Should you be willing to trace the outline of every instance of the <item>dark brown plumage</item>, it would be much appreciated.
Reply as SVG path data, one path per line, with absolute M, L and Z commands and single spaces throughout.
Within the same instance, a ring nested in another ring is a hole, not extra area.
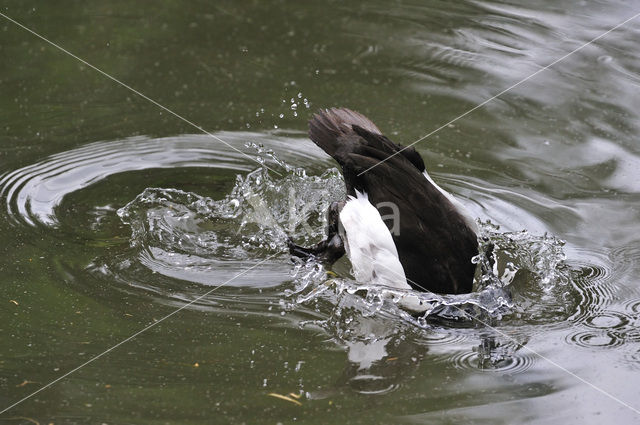
M 466 293 L 471 291 L 476 266 L 470 261 L 478 252 L 477 237 L 453 204 L 421 174 L 425 169 L 423 159 L 414 148 L 405 149 L 383 136 L 375 124 L 359 113 L 343 108 L 334 108 L 316 113 L 310 122 L 309 134 L 312 141 L 338 162 L 342 169 L 348 194 L 354 196 L 356 190 L 368 193 L 369 201 L 375 206 L 384 202 L 394 203 L 399 209 L 399 233 L 392 236 L 409 285 L 418 290 L 426 290 L 438 293 Z M 380 211 L 382 216 L 389 211 Z M 330 233 L 330 239 L 336 236 Z M 336 258 L 335 251 L 331 257 Z

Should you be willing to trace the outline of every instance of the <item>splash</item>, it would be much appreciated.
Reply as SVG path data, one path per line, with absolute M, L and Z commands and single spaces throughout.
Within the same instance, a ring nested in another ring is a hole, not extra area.
M 332 167 L 319 175 L 308 175 L 306 169 L 293 167 L 262 145 L 249 144 L 257 153 L 257 161 L 281 172 L 277 178 L 264 166 L 237 177 L 227 196 L 217 199 L 175 189 L 148 188 L 117 212 L 120 219 L 131 227 L 131 249 L 118 259 L 119 263 L 105 268 L 135 277 L 136 270 L 150 270 L 167 278 L 159 286 L 181 294 L 184 281 L 208 284 L 213 276 L 229 278 L 246 269 L 247 263 L 256 262 L 275 254 L 278 267 L 291 274 L 274 278 L 272 285 L 262 281 L 252 303 L 269 298 L 269 311 L 273 301 L 284 312 L 305 312 L 305 320 L 300 325 L 320 328 L 347 350 L 350 367 L 345 379 L 357 391 L 368 394 L 392 391 L 397 387 L 393 371 L 385 359 L 409 366 L 415 364 L 427 347 L 441 347 L 443 360 L 459 367 L 514 372 L 528 369 L 535 361 L 530 355 L 517 352 L 528 341 L 514 331 L 508 336 L 492 331 L 496 327 L 523 329 L 519 324 L 552 323 L 570 316 L 574 305 L 565 299 L 571 288 L 572 272 L 566 264 L 562 241 L 550 235 L 535 236 L 527 232 L 503 232 L 489 221 L 479 223 L 479 255 L 472 260 L 479 265 L 474 284 L 475 292 L 459 295 L 443 295 L 362 284 L 353 279 L 348 260 L 344 257 L 328 270 L 318 262 L 295 259 L 291 269 L 287 243 L 288 236 L 307 247 L 325 237 L 326 212 L 332 201 L 344 199 L 344 183 L 338 170 Z M 223 298 L 203 301 L 207 307 L 220 303 L 239 302 L 218 293 Z M 272 286 L 281 288 L 284 280 L 287 286 L 271 293 L 263 293 L 261 288 Z M 257 279 L 268 280 L 268 274 L 262 266 Z M 150 286 L 146 279 L 138 279 L 142 287 Z M 242 302 L 247 303 L 249 294 L 243 292 Z M 247 285 L 256 286 L 255 279 Z
M 323 239 L 326 225 L 326 210 L 333 201 L 343 199 L 345 195 L 342 178 L 337 168 L 331 168 L 320 175 L 311 176 L 302 168 L 293 167 L 262 145 L 247 144 L 256 151 L 258 162 L 277 168 L 282 176 L 274 177 L 265 166 L 243 175 L 238 175 L 234 186 L 226 196 L 218 200 L 175 189 L 149 188 L 118 211 L 119 218 L 132 228 L 131 246 L 141 251 L 150 251 L 174 268 L 206 264 L 211 257 L 218 261 L 243 261 L 280 253 L 288 259 L 286 239 L 292 236 L 300 245 L 309 245 Z M 473 293 L 460 295 L 444 295 L 383 287 L 373 287 L 353 281 L 346 259 L 337 263 L 330 278 L 321 264 L 296 260 L 292 271 L 293 285 L 285 290 L 282 304 L 286 310 L 311 306 L 322 312 L 329 312 L 329 318 L 316 324 L 341 335 L 354 317 L 371 317 L 377 314 L 389 314 L 421 328 L 430 328 L 434 322 L 443 320 L 460 324 L 477 322 L 490 324 L 505 318 L 542 319 L 556 317 L 570 310 L 565 301 L 572 273 L 565 263 L 562 241 L 550 235 L 536 236 L 525 232 L 502 232 L 491 221 L 479 222 L 480 234 L 479 254 L 473 261 L 484 266 L 485 273 L 476 273 Z
M 457 324 L 477 322 L 484 325 L 493 324 L 506 318 L 554 320 L 560 315 L 567 317 L 573 310 L 569 297 L 572 271 L 565 263 L 564 242 L 550 235 L 535 236 L 525 232 L 500 232 L 499 227 L 489 222 L 478 221 L 480 232 L 479 255 L 472 260 L 476 263 L 484 265 L 485 273 L 477 273 L 474 283 L 475 291 L 469 294 L 455 295 L 443 295 L 384 287 L 376 287 L 360 284 L 349 278 L 327 278 L 327 271 L 319 264 L 312 262 L 298 262 L 293 272 L 296 286 L 286 294 L 292 301 L 291 305 L 314 303 L 320 305 L 324 302 L 336 305 L 335 317 L 340 317 L 339 321 L 332 319 L 324 323 L 315 323 L 341 333 L 339 326 L 347 321 L 343 316 L 344 304 L 355 314 L 369 316 L 384 311 L 403 318 L 413 324 L 423 328 L 432 328 L 433 323 L 443 320 Z
M 238 175 L 233 189 L 222 199 L 218 200 L 175 189 L 149 188 L 117 212 L 122 221 L 132 228 L 131 246 L 144 247 L 158 247 L 172 252 L 226 259 L 242 260 L 260 255 L 277 253 L 286 250 L 286 236 L 301 238 L 308 243 L 321 237 L 325 223 L 324 212 L 335 197 L 344 197 L 338 169 L 330 169 L 320 176 L 308 176 L 304 169 L 292 167 L 276 157 L 272 151 L 255 144 L 248 144 L 258 152 L 257 160 L 263 164 L 270 160 L 270 166 L 275 163 L 283 175 L 278 178 L 273 178 L 266 167 L 260 167 L 244 176 Z
M 485 287 L 486 281 L 497 277 L 506 290 L 511 294 L 512 302 L 511 315 L 513 319 L 524 319 L 530 324 L 534 322 L 542 323 L 565 319 L 575 312 L 577 300 L 574 288 L 575 271 L 567 264 L 564 249 L 565 242 L 552 235 L 534 235 L 525 230 L 517 232 L 500 232 L 500 228 L 490 221 L 480 222 L 480 238 L 483 242 L 481 247 L 491 243 L 494 250 L 494 266 L 490 276 L 485 275 L 476 280 L 479 288 Z

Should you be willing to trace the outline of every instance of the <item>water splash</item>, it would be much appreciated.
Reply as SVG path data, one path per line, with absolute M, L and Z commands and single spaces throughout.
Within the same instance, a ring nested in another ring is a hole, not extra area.
M 473 261 L 484 266 L 485 273 L 477 273 L 474 293 L 458 295 L 443 295 L 359 284 L 347 276 L 338 277 L 313 261 L 297 263 L 293 271 L 295 286 L 286 292 L 286 308 L 295 309 L 302 305 L 315 308 L 319 312 L 328 312 L 327 317 L 302 323 L 323 329 L 346 349 L 353 370 L 349 382 L 357 380 L 356 390 L 361 392 L 363 381 L 368 392 L 377 387 L 382 393 L 393 390 L 388 378 L 391 369 L 387 359 L 402 358 L 402 354 L 410 353 L 409 359 L 415 359 L 425 352 L 425 348 L 442 347 L 442 361 L 455 367 L 513 373 L 526 371 L 536 363 L 536 356 L 521 349 L 528 341 L 527 329 L 536 321 L 547 324 L 562 322 L 575 312 L 575 298 L 564 294 L 573 294 L 571 269 L 565 264 L 564 242 L 549 235 L 537 236 L 524 232 L 500 232 L 499 227 L 488 222 L 478 222 L 480 229 L 480 253 Z M 407 344 L 407 340 L 424 342 L 420 344 Z
M 287 293 L 293 305 L 315 302 L 322 297 L 339 306 L 345 297 L 359 296 L 360 301 L 352 304 L 351 308 L 360 307 L 358 314 L 370 315 L 386 309 L 420 327 L 428 328 L 433 320 L 442 319 L 459 323 L 476 320 L 482 323 L 492 323 L 506 316 L 529 316 L 527 320 L 546 313 L 549 319 L 555 318 L 559 306 L 563 315 L 572 312 L 571 304 L 564 303 L 563 294 L 570 293 L 571 270 L 565 263 L 565 255 L 562 249 L 563 241 L 549 235 L 535 236 L 525 231 L 501 233 L 498 227 L 489 222 L 478 222 L 480 229 L 480 254 L 473 260 L 477 263 L 493 264 L 485 274 L 478 273 L 475 279 L 475 291 L 469 294 L 455 295 L 444 295 L 360 284 L 349 278 L 326 278 L 326 272 L 321 265 L 311 262 L 299 262 L 294 269 L 296 287 Z M 537 307 L 528 305 L 536 303 Z
M 258 153 L 257 159 L 263 164 L 268 160 L 278 166 L 284 176 L 278 178 L 272 177 L 267 168 L 261 167 L 244 176 L 238 175 L 233 189 L 222 199 L 218 200 L 175 189 L 149 188 L 116 212 L 122 221 L 132 228 L 131 246 L 144 247 L 160 247 L 169 252 L 217 258 L 238 260 L 286 251 L 287 236 L 302 238 L 306 242 L 321 238 L 326 219 L 324 212 L 336 197 L 342 197 L 344 191 L 338 170 L 333 168 L 318 176 L 308 176 L 304 169 L 291 167 L 275 156 L 273 152 L 258 145 L 250 144 Z
M 275 178 L 264 166 L 237 177 L 234 187 L 224 198 L 218 200 L 175 189 L 149 188 L 117 212 L 119 216 L 132 230 L 131 246 L 163 260 L 169 268 L 208 264 L 208 257 L 220 261 L 240 261 L 280 253 L 287 257 L 286 237 L 294 237 L 299 244 L 309 245 L 323 238 L 326 225 L 326 211 L 331 202 L 345 197 L 344 186 L 339 170 L 332 168 L 317 176 L 311 176 L 302 168 L 293 167 L 262 145 L 246 144 L 255 150 L 258 161 L 278 168 L 283 176 Z M 312 262 L 296 261 L 293 272 L 294 286 L 285 290 L 284 307 L 288 309 L 311 305 L 331 312 L 325 323 L 316 323 L 341 335 L 345 305 L 352 315 L 367 317 L 386 312 L 421 328 L 429 328 L 434 321 L 443 320 L 460 323 L 476 320 L 489 324 L 511 315 L 529 319 L 567 312 L 568 307 L 562 296 L 569 289 L 570 271 L 564 262 L 563 242 L 549 235 L 535 236 L 525 232 L 502 232 L 488 220 L 480 223 L 480 253 L 473 261 L 483 264 L 489 272 L 476 275 L 474 293 L 459 295 L 443 295 L 382 287 L 373 287 L 355 282 L 350 275 L 349 266 L 344 259 L 333 268 L 339 274 L 329 280 L 322 265 Z
M 259 269 L 229 284 L 226 289 L 199 301 L 193 308 L 253 311 L 262 314 L 296 311 L 297 317 L 314 318 L 302 325 L 322 327 L 335 341 L 348 347 L 348 358 L 357 370 L 368 370 L 349 379 L 362 392 L 392 391 L 397 385 L 385 377 L 396 361 L 407 366 L 424 354 L 424 347 L 446 347 L 445 360 L 459 366 L 501 370 L 525 370 L 533 362 L 516 353 L 518 344 L 482 336 L 478 346 L 478 329 L 522 323 L 550 323 L 570 316 L 575 306 L 572 293 L 573 272 L 566 266 L 562 241 L 548 235 L 537 236 L 524 232 L 502 232 L 490 222 L 480 223 L 481 234 L 480 255 L 474 260 L 492 272 L 476 275 L 475 292 L 463 295 L 440 295 L 364 285 L 354 281 L 346 258 L 335 264 L 330 278 L 322 264 L 296 261 L 292 272 L 286 242 L 289 235 L 302 245 L 310 245 L 324 238 L 327 209 L 331 202 L 345 198 L 343 179 L 336 168 L 330 168 L 297 140 L 284 139 L 270 146 L 296 147 L 277 155 L 262 144 L 244 144 L 255 152 L 260 163 L 276 169 L 283 175 L 276 177 L 264 167 L 255 168 L 243 158 L 210 150 L 209 142 L 198 137 L 154 140 L 138 139 L 112 143 L 96 143 L 77 152 L 64 153 L 4 176 L 0 181 L 0 193 L 14 221 L 81 231 L 77 218 L 84 219 L 93 232 L 102 232 L 99 243 L 109 248 L 84 267 L 83 272 L 126 291 L 144 291 L 163 303 L 191 301 L 203 292 L 202 285 L 218 285 L 259 262 Z M 227 194 L 218 199 L 175 188 L 146 188 L 120 210 L 113 204 L 88 206 L 85 216 L 66 207 L 79 199 L 90 199 L 95 183 L 140 169 L 170 169 L 204 166 L 231 169 L 239 173 Z M 118 220 L 130 227 L 131 235 L 128 245 L 108 236 Z M 64 174 L 55 174 L 58 161 L 65 162 Z M 97 160 L 107 161 L 108 167 L 94 168 Z M 247 142 L 244 134 L 226 139 Z M 306 168 L 292 167 L 293 162 L 307 164 Z M 275 258 L 264 264 L 264 258 L 276 254 Z M 65 178 L 74 184 L 59 185 Z M 587 341 L 578 335 L 575 341 Z

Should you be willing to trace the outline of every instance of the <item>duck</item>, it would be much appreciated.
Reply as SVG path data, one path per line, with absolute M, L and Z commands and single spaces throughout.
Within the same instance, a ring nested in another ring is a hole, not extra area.
M 319 147 L 336 161 L 341 168 L 346 190 L 346 199 L 331 203 L 327 212 L 326 238 L 314 246 L 308 247 L 299 246 L 290 238 L 288 242 L 290 255 L 303 259 L 313 259 L 330 266 L 346 254 L 351 263 L 355 280 L 362 283 L 441 294 L 464 294 L 472 291 L 476 264 L 471 260 L 479 254 L 478 227 L 473 217 L 461 202 L 437 185 L 427 172 L 423 159 L 413 146 L 406 147 L 395 143 L 385 136 L 373 122 L 362 114 L 347 108 L 329 108 L 315 113 L 309 122 L 309 138 Z

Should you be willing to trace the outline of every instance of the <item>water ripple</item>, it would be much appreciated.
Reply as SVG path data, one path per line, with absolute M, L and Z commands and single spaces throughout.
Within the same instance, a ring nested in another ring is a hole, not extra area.
M 460 369 L 475 370 L 491 372 L 497 371 L 514 373 L 526 371 L 536 363 L 537 358 L 534 354 L 518 353 L 519 354 L 510 353 L 509 350 L 498 350 L 486 351 L 481 348 L 476 347 L 473 351 L 463 351 L 452 356 L 448 359 L 455 367 Z
M 635 299 L 627 300 L 625 306 L 625 310 L 627 310 L 630 314 L 636 318 L 636 320 L 640 320 L 640 299 L 636 298 L 638 299 Z
M 604 312 L 598 315 L 587 318 L 584 322 L 585 326 L 595 329 L 608 329 L 612 330 L 624 328 L 631 322 L 631 318 L 624 314 L 611 311 L 613 312 Z
M 624 338 L 621 338 L 616 332 L 602 331 L 583 330 L 581 331 L 577 331 L 572 333 L 567 336 L 567 341 L 580 347 L 587 348 L 613 348 L 621 346 L 624 342 Z
M 38 223 L 53 227 L 59 225 L 60 220 L 55 211 L 65 197 L 114 175 L 140 170 L 200 167 L 241 171 L 249 171 L 257 166 L 250 158 L 224 146 L 205 135 L 183 135 L 157 139 L 142 137 L 136 137 L 120 140 L 91 143 L 72 150 L 53 155 L 37 163 L 7 173 L 0 180 L 0 197 L 4 202 L 8 214 L 13 220 L 34 226 Z M 219 133 L 220 137 L 238 150 L 246 151 L 245 144 L 249 141 L 263 142 L 275 147 L 287 146 L 282 155 L 282 159 L 294 159 L 299 163 L 316 162 L 325 155 L 310 143 L 302 143 L 298 140 L 253 133 Z

